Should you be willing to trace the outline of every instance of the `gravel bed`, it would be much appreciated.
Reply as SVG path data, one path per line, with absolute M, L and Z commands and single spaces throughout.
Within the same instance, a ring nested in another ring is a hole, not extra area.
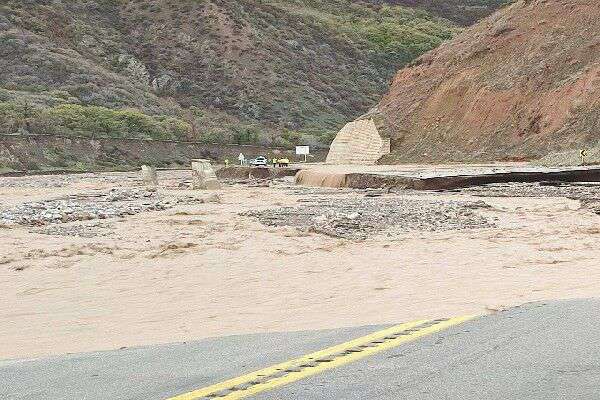
M 389 236 L 414 231 L 442 231 L 484 228 L 493 227 L 492 223 L 475 210 L 490 207 L 483 202 L 463 202 L 386 197 L 372 198 L 365 197 L 351 199 L 329 198 L 303 199 L 300 206 L 246 212 L 239 215 L 258 218 L 261 223 L 268 226 L 290 226 L 335 237 L 353 240 L 363 240 L 376 234 L 386 232 Z
M 220 198 L 215 195 L 204 198 L 197 198 L 192 196 L 164 199 L 153 189 L 122 189 L 116 188 L 106 192 L 67 196 L 63 198 L 21 204 L 11 209 L 0 211 L 0 224 L 9 225 L 42 226 L 50 224 L 65 223 L 77 221 L 100 220 L 138 214 L 143 212 L 164 210 L 179 204 L 197 204 L 207 202 L 219 202 Z
M 484 197 L 564 197 L 574 199 L 600 199 L 600 183 L 558 183 L 516 183 L 494 184 L 460 189 L 452 191 Z
M 136 173 L 117 173 L 113 174 L 109 173 L 96 174 L 92 173 L 84 173 L 82 174 L 46 175 L 40 175 L 13 177 L 0 177 L 0 188 L 55 188 L 66 187 L 75 183 L 94 183 L 102 182 L 110 185 L 127 184 L 131 184 L 141 180 Z
M 103 237 L 113 236 L 114 231 L 111 225 L 103 222 L 92 222 L 90 223 L 60 224 L 54 224 L 48 225 L 42 228 L 37 228 L 31 232 L 48 235 L 57 236 L 73 236 L 86 238 Z

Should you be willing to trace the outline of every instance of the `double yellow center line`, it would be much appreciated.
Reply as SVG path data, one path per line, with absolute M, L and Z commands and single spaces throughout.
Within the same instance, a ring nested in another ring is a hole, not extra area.
M 230 400 L 241 399 L 288 384 L 364 358 L 431 334 L 444 330 L 472 319 L 472 315 L 447 319 L 417 321 L 394 326 L 347 342 L 294 359 L 200 389 L 171 398 L 166 400 L 194 400 L 223 399 Z

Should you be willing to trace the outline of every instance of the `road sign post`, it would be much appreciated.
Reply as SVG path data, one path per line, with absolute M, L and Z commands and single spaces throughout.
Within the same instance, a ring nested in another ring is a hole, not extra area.
M 307 158 L 310 153 L 310 147 L 308 146 L 296 146 L 296 154 L 298 155 L 302 155 L 304 156 L 304 160 L 305 164 L 307 162 Z
M 583 165 L 585 165 L 585 159 L 587 156 L 587 151 L 585 149 L 581 149 L 580 151 L 581 163 Z

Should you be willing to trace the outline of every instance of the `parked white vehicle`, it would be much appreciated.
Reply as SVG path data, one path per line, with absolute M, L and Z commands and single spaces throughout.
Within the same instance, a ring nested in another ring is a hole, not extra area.
M 266 167 L 268 163 L 268 162 L 267 158 L 263 156 L 260 156 L 250 161 L 250 165 L 256 167 Z

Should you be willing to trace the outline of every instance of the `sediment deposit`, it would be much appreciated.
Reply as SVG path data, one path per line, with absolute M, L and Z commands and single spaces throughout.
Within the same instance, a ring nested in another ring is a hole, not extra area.
M 190 190 L 191 171 L 159 171 L 156 192 L 145 186 L 140 173 L 124 173 L 0 178 L 0 214 L 15 216 L 32 204 L 43 204 L 45 212 L 62 215 L 40 224 L 0 223 L 0 358 L 20 358 L 191 340 L 205 337 L 256 332 L 300 330 L 399 322 L 418 319 L 489 312 L 533 300 L 599 296 L 599 185 L 505 184 L 443 192 L 423 192 L 412 190 L 362 190 L 295 186 L 291 177 L 236 183 L 232 181 L 216 191 Z M 136 213 L 120 213 L 86 221 L 62 219 L 63 200 L 68 198 L 75 216 L 83 203 L 106 213 L 108 208 L 163 204 L 165 209 L 143 208 Z

